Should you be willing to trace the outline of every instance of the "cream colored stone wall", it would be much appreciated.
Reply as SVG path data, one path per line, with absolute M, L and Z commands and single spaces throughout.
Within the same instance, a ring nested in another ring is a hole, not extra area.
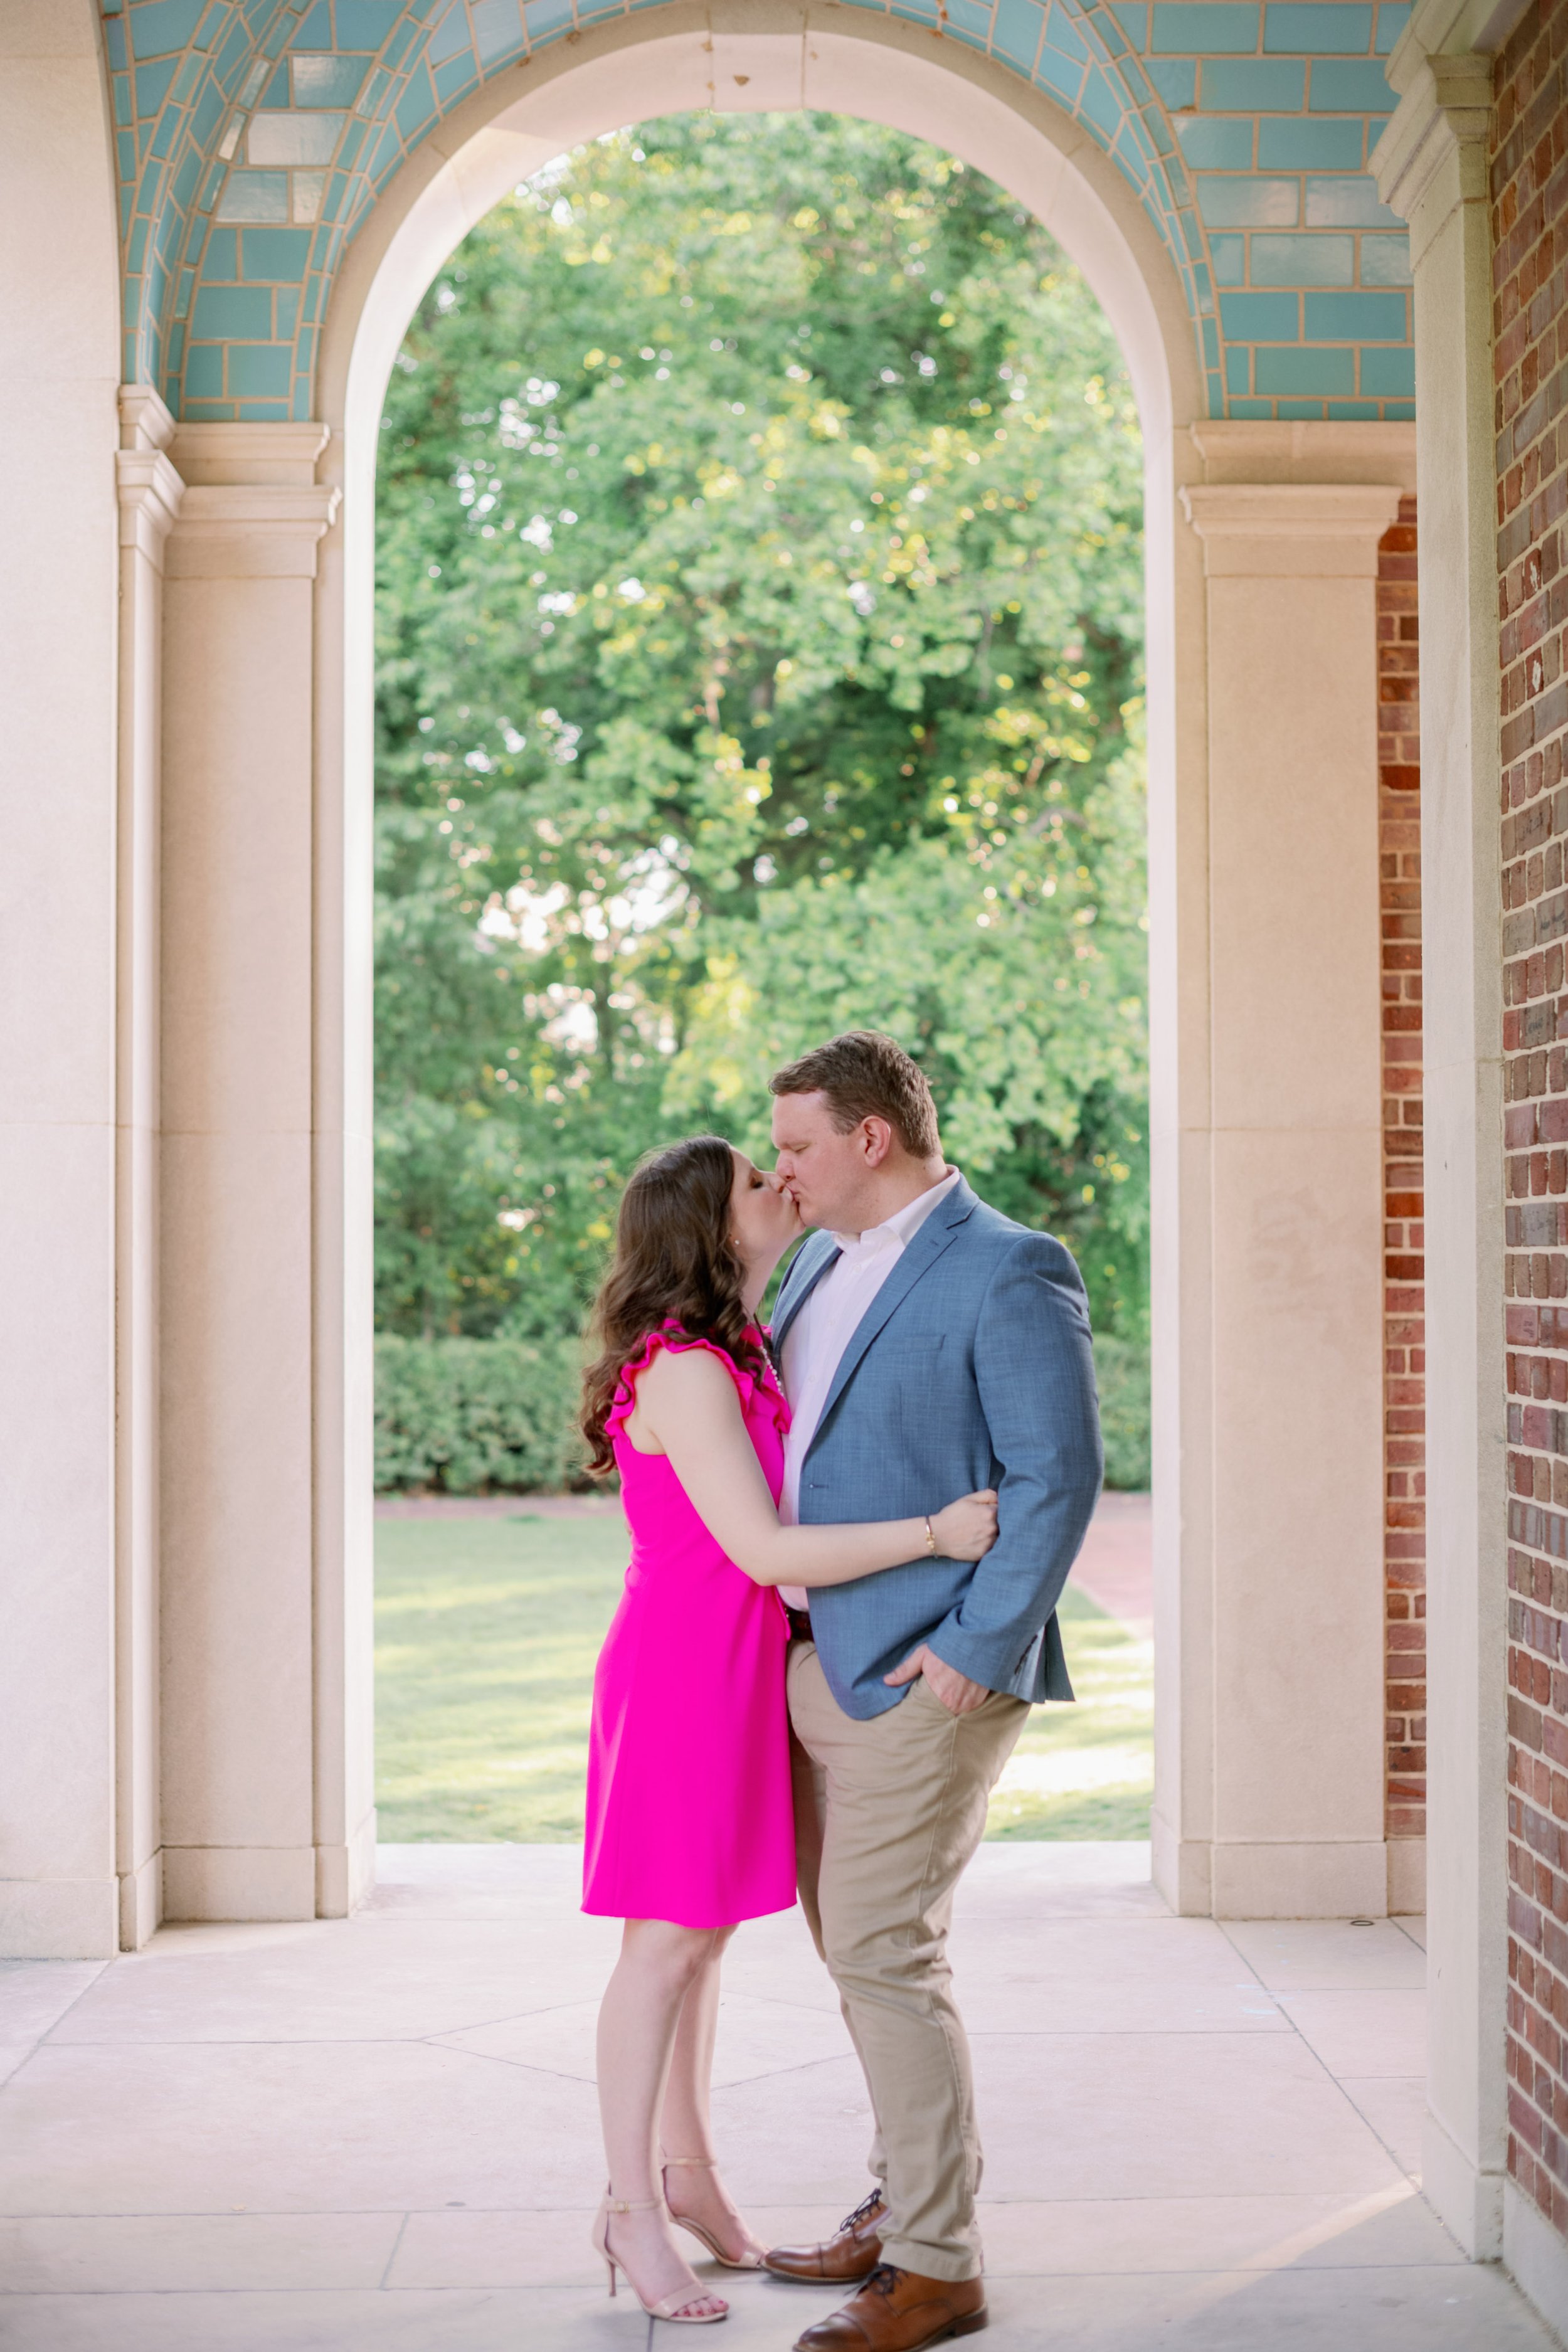
M 117 1947 L 114 1713 L 116 621 L 119 264 L 110 136 L 94 10 L 86 0 L 28 0 L 0 9 L 0 287 L 7 329 L 0 353 L 0 429 L 11 452 L 0 591 L 0 710 L 4 711 L 5 855 L 0 866 L 0 1284 L 7 1337 L 0 1365 L 0 1566 L 6 1632 L 0 1643 L 0 1951 L 42 1957 L 102 1956 Z
M 1195 1277 L 1184 1285 L 1184 1496 L 1203 1493 L 1204 1538 L 1183 1542 L 1176 1578 L 1164 1561 L 1157 1646 L 1155 1877 L 1177 1907 L 1234 1916 L 1380 1914 L 1387 1907 L 1382 1744 L 1382 1193 L 1374 589 L 1377 540 L 1393 519 L 1414 457 L 1408 427 L 1205 424 L 1192 433 L 1205 478 L 1184 486 L 1181 500 L 1204 559 L 1204 741 L 1184 746 L 1176 804 L 1205 852 L 1190 890 L 1188 968 L 1204 956 L 1206 998 L 1207 1101 L 1167 1142 L 1189 1171 L 1180 1205 L 1181 1244 Z

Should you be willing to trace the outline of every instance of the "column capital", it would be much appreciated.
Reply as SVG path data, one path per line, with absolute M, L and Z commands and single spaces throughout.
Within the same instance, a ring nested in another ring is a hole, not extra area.
M 1401 99 L 1369 161 L 1383 202 L 1411 224 L 1412 265 L 1417 264 L 1456 204 L 1485 201 L 1494 58 L 1526 10 L 1527 0 L 1419 0 L 1394 50 L 1386 71 Z
M 163 565 L 166 541 L 178 518 L 186 485 L 166 456 L 159 449 L 123 448 L 116 454 L 121 545 L 137 550 L 161 569 Z
M 168 572 L 178 578 L 315 577 L 318 543 L 336 518 L 342 493 L 315 480 L 316 462 L 329 437 L 328 427 L 315 422 L 184 424 L 175 427 L 170 452 L 188 484 L 169 551 Z
M 1437 56 L 1454 57 L 1475 51 L 1492 57 L 1502 47 L 1530 5 L 1530 0 L 1417 0 L 1390 56 L 1386 70 L 1391 86 L 1402 95 L 1411 87 L 1424 60 Z
M 243 484 L 196 484 L 187 488 L 168 552 L 168 572 L 176 578 L 315 577 L 318 543 L 335 519 L 342 493 L 331 486 L 294 487 Z
M 1396 485 L 1281 482 L 1187 485 L 1179 493 L 1188 520 L 1204 544 L 1205 574 L 1210 578 L 1376 577 L 1378 541 L 1397 519 L 1402 492 Z
M 178 516 L 185 484 L 165 452 L 175 429 L 174 418 L 158 394 L 148 386 L 121 386 L 119 396 L 121 445 L 116 457 L 121 546 L 141 551 L 157 569 L 163 567 L 165 541 Z
M 316 462 L 330 436 L 329 427 L 317 422 L 177 424 L 170 453 L 185 478 L 193 485 L 266 485 L 300 487 L 314 484 Z
M 1408 496 L 1415 489 L 1415 427 L 1413 422 L 1370 420 L 1207 420 L 1192 424 L 1188 434 L 1203 462 L 1205 484 L 1401 485 Z
M 126 451 L 165 451 L 176 429 L 175 420 L 160 395 L 152 387 L 139 384 L 120 387 L 121 447 Z
M 1414 267 L 1457 202 L 1484 201 L 1487 194 L 1488 143 L 1492 92 L 1492 57 L 1472 52 L 1456 56 L 1437 55 L 1423 58 L 1370 158 L 1381 200 L 1410 224 Z

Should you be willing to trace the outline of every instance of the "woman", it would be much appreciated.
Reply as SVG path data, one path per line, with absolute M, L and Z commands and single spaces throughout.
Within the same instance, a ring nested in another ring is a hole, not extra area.
M 995 1538 L 995 1496 L 976 1493 L 926 1518 L 839 1526 L 781 1527 L 776 1513 L 789 1412 L 753 1318 L 773 1270 L 804 1229 L 791 1195 L 720 1138 L 700 1137 L 657 1154 L 627 1183 L 613 1258 L 595 1314 L 604 1349 L 585 1376 L 582 1424 L 597 1474 L 617 1468 L 633 1541 L 626 1591 L 597 1664 L 590 1750 L 584 1910 L 626 1920 L 621 1955 L 599 2012 L 598 2081 L 610 2186 L 593 2233 L 615 2294 L 618 2265 L 651 2315 L 694 2325 L 723 2319 L 729 2305 L 702 2287 L 675 2245 L 673 2221 L 729 2268 L 757 2268 L 762 2252 L 720 2181 L 711 2147 L 709 2094 L 722 1950 L 739 1921 L 793 1907 L 796 1894 L 784 1663 L 789 1626 L 774 1586 L 841 1584 L 931 1551 L 978 1559 Z

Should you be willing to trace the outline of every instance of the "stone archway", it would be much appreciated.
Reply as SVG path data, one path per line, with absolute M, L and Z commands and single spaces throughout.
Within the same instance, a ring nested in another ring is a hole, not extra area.
M 942 141 L 1029 203 L 1084 268 L 1122 339 L 1144 418 L 1148 455 L 1161 1621 L 1157 1872 L 1184 1910 L 1381 1912 L 1387 1898 L 1381 1742 L 1381 1306 L 1373 601 L 1376 546 L 1410 473 L 1409 427 L 1195 425 L 1203 392 L 1184 301 L 1163 247 L 1119 176 L 1066 116 L 984 60 L 881 18 L 826 34 L 787 4 L 723 31 L 705 12 L 616 21 L 487 88 L 442 123 L 375 203 L 341 270 L 322 334 L 316 422 L 181 425 L 168 451 L 189 488 L 168 546 L 165 906 L 178 1087 L 216 1101 L 247 1071 L 226 1139 L 195 1139 L 167 1235 L 201 1236 L 192 1286 L 169 1259 L 165 1453 L 163 1836 L 166 1902 L 180 1916 L 289 1916 L 351 1906 L 371 1869 L 368 1630 L 368 753 L 371 473 L 382 386 L 407 314 L 449 248 L 505 188 L 572 142 L 635 118 L 704 104 L 833 106 Z M 225 1351 L 237 1330 L 267 1334 L 265 1394 Z M 309 1457 L 311 1474 L 263 1510 L 259 1480 Z M 258 1070 L 275 1087 L 273 1122 L 255 1116 Z M 250 911 L 216 924 L 212 908 L 237 895 Z
M 670 6 L 603 22 L 499 72 L 423 129 L 356 217 L 319 332 L 311 412 L 174 420 L 152 391 L 121 394 L 120 1022 L 129 1099 L 120 1263 L 119 1369 L 122 1530 L 113 1638 L 92 1655 L 99 1689 L 117 1666 L 120 1817 L 84 1796 L 67 1899 L 47 1831 L 26 1844 L 12 1909 L 19 1948 L 65 1954 L 142 1942 L 159 1918 L 339 1916 L 368 1884 L 374 1836 L 370 1769 L 369 455 L 382 383 L 407 312 L 449 247 L 507 185 L 580 136 L 676 106 L 820 104 L 890 121 L 963 153 L 1037 211 L 1086 272 L 1121 335 L 1143 413 L 1149 474 L 1160 1684 L 1156 1872 L 1178 1908 L 1228 1913 L 1382 1911 L 1390 1878 L 1383 1815 L 1380 1145 L 1373 594 L 1377 541 L 1413 479 L 1413 427 L 1394 422 L 1214 423 L 1174 250 L 1152 213 L 1072 113 L 997 60 L 889 16 L 835 15 L 828 31 L 796 0 Z M 79 146 L 93 131 L 84 78 Z

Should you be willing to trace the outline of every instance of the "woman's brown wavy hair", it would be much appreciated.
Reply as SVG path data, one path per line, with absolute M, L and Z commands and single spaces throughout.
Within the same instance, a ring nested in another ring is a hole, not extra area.
M 634 1172 L 624 1192 L 617 1220 L 613 1258 L 595 1301 L 590 1328 L 601 1349 L 585 1372 L 579 1423 L 590 1452 L 590 1474 L 602 1476 L 615 1467 L 605 1423 L 624 1367 L 639 1354 L 648 1336 L 671 1322 L 689 1337 L 711 1341 L 742 1369 L 755 1375 L 766 1360 L 742 1301 L 745 1267 L 731 1236 L 731 1199 L 736 1164 L 731 1146 L 721 1138 L 705 1134 L 650 1155 Z

